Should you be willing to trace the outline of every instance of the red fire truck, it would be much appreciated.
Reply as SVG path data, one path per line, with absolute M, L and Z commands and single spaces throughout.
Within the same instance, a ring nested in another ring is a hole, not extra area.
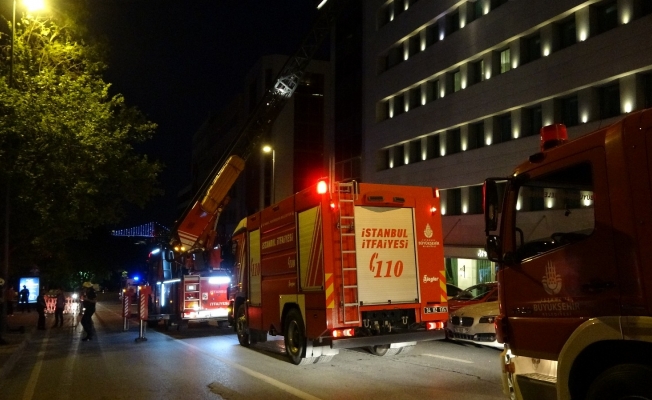
M 153 324 L 163 320 L 167 326 L 174 324 L 179 328 L 185 328 L 190 321 L 200 322 L 217 321 L 218 326 L 227 325 L 227 319 L 229 302 L 227 292 L 231 282 L 231 275 L 230 271 L 220 268 L 220 260 L 214 255 L 219 253 L 219 247 L 210 252 L 199 250 L 192 251 L 175 260 L 173 251 L 163 246 L 163 250 L 158 250 L 149 254 L 148 263 L 148 283 L 152 288 L 148 319 Z
M 432 188 L 359 183 L 335 183 L 330 186 L 324 181 L 242 220 L 232 236 L 236 263 L 234 286 L 231 294 L 233 311 L 231 315 L 240 344 L 245 346 L 266 340 L 267 335 L 283 335 L 287 354 L 293 364 L 304 364 L 329 360 L 343 348 L 367 347 L 376 355 L 395 354 L 408 351 L 418 341 L 444 338 L 443 327 L 447 317 L 447 299 L 438 190 Z
M 541 129 L 541 151 L 531 156 L 507 179 L 500 218 L 498 188 L 500 179 L 487 179 L 485 183 L 485 216 L 488 257 L 498 263 L 500 314 L 496 322 L 498 340 L 506 344 L 502 355 L 504 392 L 514 399 L 652 399 L 652 190 L 652 108 L 634 113 L 611 125 L 568 142 L 564 125 L 547 126 Z M 500 223 L 499 235 L 488 235 L 498 229 L 498 219 Z

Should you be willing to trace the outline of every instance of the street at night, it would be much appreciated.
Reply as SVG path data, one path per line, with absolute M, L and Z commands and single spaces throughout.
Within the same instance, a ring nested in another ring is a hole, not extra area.
M 214 325 L 191 324 L 186 330 L 178 331 L 173 327 L 167 332 L 163 326 L 145 331 L 146 341 L 137 342 L 140 333 L 136 319 L 131 320 L 130 329 L 124 333 L 120 304 L 113 294 L 105 294 L 99 303 L 94 318 L 98 335 L 93 341 L 81 342 L 82 330 L 73 317 L 67 315 L 65 327 L 34 332 L 29 343 L 12 369 L 0 382 L 3 399 L 39 400 L 78 399 L 230 399 L 339 399 L 390 398 L 413 399 L 433 398 L 442 399 L 502 399 L 498 363 L 499 351 L 491 348 L 461 345 L 444 341 L 419 342 L 409 354 L 383 357 L 374 356 L 362 349 L 343 350 L 329 362 L 303 366 L 291 365 L 284 354 L 283 341 L 270 336 L 268 342 L 245 348 L 239 345 L 232 328 L 219 328 Z

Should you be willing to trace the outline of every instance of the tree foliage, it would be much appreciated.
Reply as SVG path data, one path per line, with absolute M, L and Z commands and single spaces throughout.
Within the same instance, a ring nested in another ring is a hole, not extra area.
M 101 42 L 89 40 L 83 25 L 82 0 L 58 1 L 56 10 L 41 16 L 19 15 L 15 29 L 13 64 L 13 80 L 10 76 L 11 51 L 11 36 L 6 33 L 1 36 L 0 81 L 0 191 L 3 195 L 0 201 L 4 209 L 5 195 L 9 193 L 10 217 L 10 251 L 13 266 L 70 258 L 64 254 L 67 242 L 84 238 L 96 227 L 119 222 L 125 214 L 125 208 L 129 203 L 142 207 L 155 195 L 161 193 L 156 180 L 162 166 L 134 150 L 134 146 L 151 138 L 157 127 L 139 111 L 126 105 L 123 95 L 110 93 L 110 86 L 102 77 L 106 67 L 103 60 L 104 48 Z M 3 228 L 5 210 L 0 211 Z M 12 31 L 11 22 L 7 21 L 8 32 Z

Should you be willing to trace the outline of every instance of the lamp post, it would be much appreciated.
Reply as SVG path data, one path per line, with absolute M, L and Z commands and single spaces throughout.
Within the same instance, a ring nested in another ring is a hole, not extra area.
M 269 145 L 265 145 L 262 149 L 264 153 L 270 153 L 271 151 L 272 157 L 272 165 L 271 186 L 271 203 L 274 204 L 275 202 L 275 150 Z
M 4 251 L 4 262 L 2 278 L 4 278 L 5 284 L 2 288 L 2 295 L 4 300 L 6 290 L 5 286 L 10 285 L 9 278 L 9 252 L 10 244 L 9 239 L 11 207 L 10 206 L 10 176 L 8 173 L 6 183 L 5 206 L 5 223 L 4 232 L 5 236 Z M 14 67 L 14 47 L 15 37 L 16 15 L 16 0 L 13 0 L 10 51 L 10 66 L 8 86 L 11 90 L 14 85 L 14 79 L 13 75 Z M 3 301 L 2 310 L 0 310 L 0 344 L 6 344 L 2 336 L 6 332 L 7 328 L 6 314 L 7 312 L 7 302 Z M 43 9 L 45 5 L 43 0 L 24 0 L 24 4 L 29 12 Z

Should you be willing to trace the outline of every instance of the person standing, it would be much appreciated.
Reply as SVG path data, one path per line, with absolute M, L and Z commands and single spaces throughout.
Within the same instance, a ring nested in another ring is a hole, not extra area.
M 43 294 L 39 293 L 36 300 L 36 308 L 38 315 L 38 320 L 37 329 L 40 330 L 45 330 L 45 318 L 46 302 Z
M 92 319 L 92 315 L 94 314 L 96 306 L 96 295 L 95 291 L 91 282 L 84 282 L 82 286 L 85 290 L 83 302 L 84 312 L 81 321 L 82 326 L 87 336 L 81 340 L 84 341 L 89 341 L 93 339 L 95 333 L 94 324 Z
M 63 314 L 65 307 L 65 296 L 63 291 L 60 287 L 57 292 L 54 316 L 55 314 L 55 321 L 53 327 L 62 327 L 64 322 L 63 318 Z
M 11 285 L 7 285 L 4 295 L 5 296 L 4 298 L 7 303 L 7 315 L 12 316 L 14 315 L 14 310 L 13 305 L 14 299 L 16 294 Z
M 29 291 L 26 287 L 26 285 L 23 285 L 23 289 L 19 291 L 19 307 L 24 314 L 25 311 L 25 307 L 29 313 L 30 312 L 29 305 Z

